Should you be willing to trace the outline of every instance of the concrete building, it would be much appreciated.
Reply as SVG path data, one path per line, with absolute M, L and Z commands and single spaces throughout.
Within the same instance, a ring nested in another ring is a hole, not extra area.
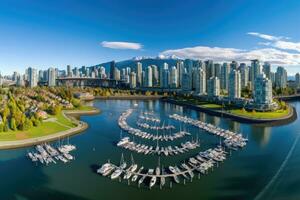
M 195 93 L 199 95 L 203 95 L 206 94 L 206 73 L 204 69 L 202 68 L 198 68 L 197 71 L 196 82 L 195 80 L 196 84 Z
M 115 61 L 111 61 L 110 64 L 110 79 L 116 79 L 115 74 L 116 76 L 116 71 L 115 73 L 116 66 Z
M 256 81 L 253 83 L 255 84 L 254 88 L 254 92 L 253 96 L 254 98 L 254 102 L 255 106 L 262 109 L 268 107 L 272 104 L 272 85 L 271 81 L 267 78 L 266 78 L 265 74 L 260 74 L 262 75 L 257 76 Z
M 49 68 L 48 71 L 48 85 L 49 87 L 53 87 L 56 86 L 56 73 L 54 68 Z
M 221 68 L 221 72 L 220 85 L 221 89 L 229 91 L 228 90 L 228 85 L 229 77 L 230 69 L 230 65 L 227 63 L 223 63 L 223 64 Z
M 67 77 L 72 77 L 72 70 L 70 65 L 67 65 Z
M 269 62 L 265 62 L 263 66 L 263 71 L 266 76 L 266 79 L 267 77 L 270 81 L 271 77 L 271 64 Z
M 239 71 L 234 69 L 232 69 L 229 75 L 229 83 L 228 96 L 230 100 L 233 100 L 237 98 L 241 98 L 241 75 Z
M 176 65 L 178 76 L 177 74 L 178 78 L 178 87 L 181 88 L 182 86 L 182 78 L 184 70 L 184 65 L 183 61 L 177 61 Z
M 192 85 L 191 76 L 185 68 L 182 79 L 182 90 L 185 91 L 192 91 Z
M 177 88 L 178 86 L 178 74 L 177 69 L 174 65 L 171 69 L 170 78 L 170 87 L 173 88 Z
M 240 67 L 241 79 L 241 87 L 242 89 L 247 87 L 248 86 L 249 78 L 249 68 L 245 63 L 241 63 L 239 69 Z
M 277 66 L 277 70 L 275 74 L 275 86 L 278 88 L 286 88 L 287 86 L 287 72 L 284 68 L 279 66 L 278 68 Z
M 251 60 L 251 69 L 250 67 L 251 74 L 251 81 L 250 79 L 252 86 L 251 88 L 253 89 L 254 88 L 254 84 L 257 77 L 262 74 L 262 68 L 260 63 L 259 60 L 255 59 L 256 60 Z
M 136 65 L 136 71 L 135 69 L 136 73 L 136 83 L 137 87 L 141 87 L 143 85 L 142 80 L 143 80 L 142 77 L 142 70 L 143 72 L 142 68 L 142 64 L 141 62 L 137 62 Z
M 150 66 L 148 66 L 146 70 L 146 78 L 145 76 L 146 80 L 146 87 L 153 87 L 153 78 L 152 80 L 153 76 L 152 67 Z
M 121 73 L 119 69 L 118 68 L 114 68 L 113 72 L 114 71 L 113 79 L 116 80 L 121 80 Z
M 299 88 L 300 86 L 300 74 L 298 73 L 296 73 L 295 78 L 295 84 L 296 88 Z
M 208 90 L 207 91 L 208 97 L 215 97 L 220 96 L 220 80 L 216 77 L 211 77 L 208 82 L 208 88 L 207 86 Z
M 158 67 L 155 65 L 151 65 L 152 69 L 152 78 L 153 86 L 159 86 L 159 74 Z
M 28 74 L 28 86 L 32 88 L 37 86 L 37 81 L 38 83 L 37 78 L 37 70 L 33 68 L 29 67 L 27 70 Z
M 160 79 L 159 77 L 160 87 L 164 88 L 162 87 L 164 87 L 163 79 L 163 75 L 166 69 L 168 70 L 169 67 L 167 63 L 163 63 L 163 65 L 161 67 L 159 73 L 160 71 Z
M 130 81 L 130 88 L 134 89 L 135 87 L 136 89 L 137 82 L 136 84 L 137 76 L 135 72 L 131 72 L 130 75 L 129 81 L 130 79 L 129 83 Z

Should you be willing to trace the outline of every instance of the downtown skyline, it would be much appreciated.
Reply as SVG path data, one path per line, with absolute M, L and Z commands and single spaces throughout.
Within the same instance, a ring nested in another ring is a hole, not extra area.
M 47 69 L 51 67 L 64 68 L 68 65 L 79 67 L 83 65 L 89 66 L 113 60 L 120 61 L 130 59 L 134 57 L 148 56 L 153 57 L 175 56 L 183 59 L 188 58 L 205 60 L 209 59 L 219 62 L 235 60 L 241 62 L 257 59 L 270 62 L 274 68 L 283 65 L 291 76 L 300 71 L 300 39 L 296 24 L 298 24 L 299 2 L 293 1 L 287 5 L 279 2 L 269 1 L 248 1 L 242 2 L 236 1 L 228 6 L 225 1 L 212 2 L 208 1 L 188 1 L 184 4 L 173 4 L 169 1 L 159 2 L 143 2 L 133 1 L 115 4 L 103 1 L 81 3 L 74 5 L 69 1 L 64 1 L 60 3 L 54 1 L 47 5 L 43 2 L 28 4 L 17 1 L 10 2 L 0 2 L 1 27 L 2 32 L 0 52 L 2 58 L 0 62 L 0 72 L 5 75 L 11 74 L 15 71 L 22 72 L 29 66 L 39 69 Z M 275 16 L 271 13 L 281 13 Z

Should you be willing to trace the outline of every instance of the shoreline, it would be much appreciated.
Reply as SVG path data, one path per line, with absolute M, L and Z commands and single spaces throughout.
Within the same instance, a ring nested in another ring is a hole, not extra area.
M 148 96 L 144 95 L 125 95 L 127 96 L 123 95 L 125 96 L 95 96 L 95 99 L 102 100 L 153 100 L 162 99 L 163 97 L 163 95 L 152 95 Z
M 92 109 L 94 110 L 85 111 L 77 110 L 63 110 L 62 113 L 66 118 L 77 124 L 77 126 L 66 130 L 40 137 L 25 139 L 21 140 L 7 141 L 1 141 L 0 144 L 0 150 L 14 149 L 19 148 L 27 147 L 39 144 L 44 142 L 48 142 L 52 141 L 69 136 L 77 134 L 82 132 L 88 128 L 88 124 L 73 117 L 75 115 L 80 115 L 78 116 L 85 115 L 92 115 L 100 113 L 100 110 L 96 108 Z
M 212 115 L 220 117 L 224 117 L 235 120 L 236 121 L 244 123 L 257 124 L 262 124 L 262 123 L 270 125 L 281 125 L 289 123 L 293 121 L 297 118 L 297 112 L 296 112 L 294 107 L 289 105 L 290 109 L 290 110 L 289 114 L 283 117 L 277 118 L 256 118 L 256 119 L 243 116 L 239 116 L 234 114 L 222 111 L 215 110 L 198 106 L 192 104 L 180 102 L 177 101 L 169 98 L 163 98 L 162 101 L 163 101 L 174 104 L 188 107 L 197 111 L 201 111 L 206 113 Z

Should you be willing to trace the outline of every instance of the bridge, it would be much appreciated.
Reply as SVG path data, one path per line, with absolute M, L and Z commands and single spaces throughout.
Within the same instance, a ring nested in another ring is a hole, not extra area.
M 124 81 L 110 79 L 92 78 L 88 77 L 65 77 L 61 78 L 57 78 L 56 81 L 58 86 L 80 87 L 121 87 L 125 85 Z

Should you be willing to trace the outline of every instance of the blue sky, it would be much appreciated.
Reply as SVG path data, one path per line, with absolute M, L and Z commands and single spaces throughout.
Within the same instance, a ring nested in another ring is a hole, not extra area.
M 269 61 L 275 65 L 286 65 L 290 74 L 300 70 L 300 25 L 300 1 L 296 0 L 285 1 L 275 0 L 242 0 L 204 1 L 148 0 L 130 0 L 126 1 L 120 0 L 94 1 L 90 0 L 80 1 L 68 1 L 60 0 L 44 1 L 18 0 L 0 1 L 0 71 L 4 74 L 9 74 L 15 71 L 23 72 L 29 66 L 44 69 L 51 67 L 65 68 L 68 63 L 73 66 L 92 65 L 112 60 L 123 60 L 138 56 L 169 56 L 173 55 L 183 58 L 205 59 L 209 58 L 220 62 L 235 59 L 239 61 L 246 61 L 255 57 Z

